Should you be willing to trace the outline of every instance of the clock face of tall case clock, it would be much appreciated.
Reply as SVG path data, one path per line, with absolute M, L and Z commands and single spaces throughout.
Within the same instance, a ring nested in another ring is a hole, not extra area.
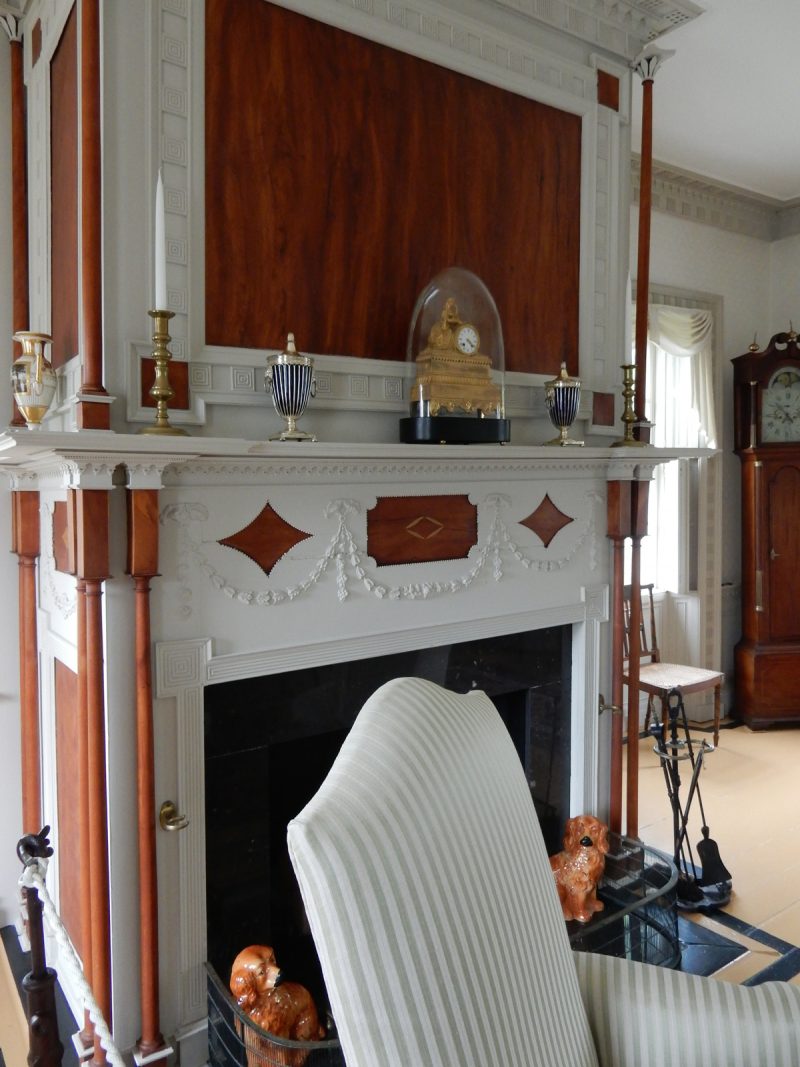
M 795 333 L 777 333 L 762 353 L 753 345 L 747 353 L 734 359 L 734 389 L 735 449 L 741 460 L 742 490 L 742 637 L 736 649 L 736 712 L 752 728 L 800 722 L 800 351 Z

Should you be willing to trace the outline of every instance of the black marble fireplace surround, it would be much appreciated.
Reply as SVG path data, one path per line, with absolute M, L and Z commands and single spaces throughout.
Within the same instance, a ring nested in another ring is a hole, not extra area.
M 459 692 L 480 688 L 492 698 L 509 728 L 525 768 L 549 852 L 557 851 L 569 803 L 571 673 L 571 627 L 561 626 L 522 633 L 206 686 L 204 704 L 208 960 L 226 985 L 233 959 L 240 949 L 254 942 L 272 945 L 287 978 L 305 983 L 321 1004 L 327 1000 L 286 846 L 286 826 L 319 787 L 363 703 L 383 682 L 399 676 L 420 676 Z

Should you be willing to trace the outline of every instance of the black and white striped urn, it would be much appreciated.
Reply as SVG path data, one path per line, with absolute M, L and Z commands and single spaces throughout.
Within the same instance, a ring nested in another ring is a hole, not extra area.
M 265 373 L 265 388 L 271 393 L 276 412 L 288 422 L 286 428 L 279 434 L 272 436 L 269 440 L 301 440 L 316 441 L 315 435 L 297 429 L 296 421 L 305 411 L 310 399 L 314 397 L 316 390 L 316 383 L 313 374 L 313 359 L 296 351 L 294 334 L 289 332 L 285 351 L 269 356 L 267 369 Z
M 559 431 L 559 437 L 546 443 L 550 445 L 573 446 L 583 446 L 584 442 L 568 438 L 568 431 L 578 414 L 581 395 L 581 379 L 568 376 L 566 364 L 562 362 L 559 376 L 545 383 L 545 402 L 551 422 Z

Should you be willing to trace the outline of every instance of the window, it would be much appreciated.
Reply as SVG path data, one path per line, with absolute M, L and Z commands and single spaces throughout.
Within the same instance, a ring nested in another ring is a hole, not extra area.
M 714 408 L 713 313 L 709 310 L 652 304 L 649 310 L 649 330 L 646 384 L 646 409 L 654 425 L 651 434 L 652 444 L 665 447 L 716 447 L 717 434 Z M 698 589 L 698 536 L 700 497 L 704 483 L 703 459 L 687 459 L 657 466 L 650 492 L 647 536 L 642 543 L 642 581 L 653 581 L 658 588 L 682 594 Z

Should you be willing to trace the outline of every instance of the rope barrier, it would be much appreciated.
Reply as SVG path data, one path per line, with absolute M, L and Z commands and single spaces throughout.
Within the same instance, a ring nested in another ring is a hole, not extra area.
M 38 892 L 44 906 L 45 916 L 60 948 L 64 954 L 64 962 L 78 986 L 83 1003 L 94 1026 L 95 1033 L 106 1053 L 109 1061 L 114 1067 L 126 1067 L 125 1062 L 114 1042 L 101 1010 L 85 977 L 81 963 L 72 945 L 45 885 L 45 877 L 47 866 L 47 860 L 33 857 L 26 860 L 18 883 L 26 889 L 33 888 Z

